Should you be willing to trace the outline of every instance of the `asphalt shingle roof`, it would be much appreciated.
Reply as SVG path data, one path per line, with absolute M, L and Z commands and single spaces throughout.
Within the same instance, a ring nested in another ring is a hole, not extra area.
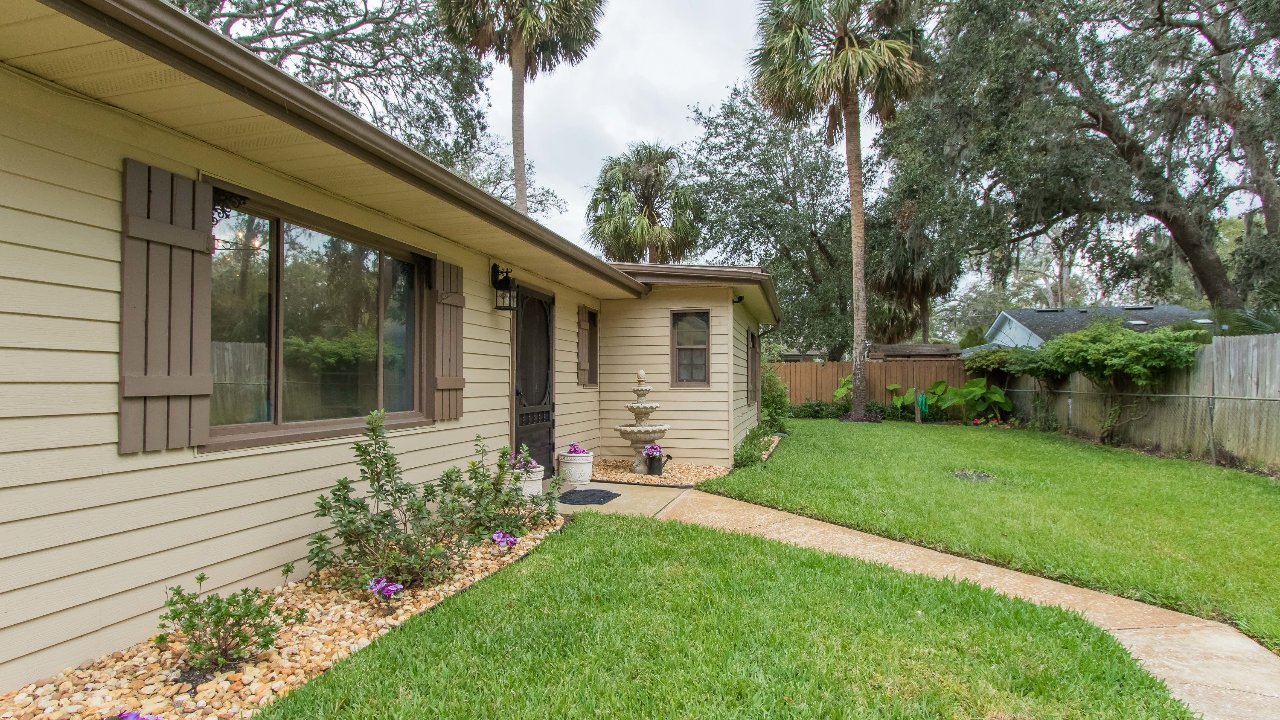
M 1132 305 L 1128 306 L 1099 306 L 1045 310 L 1046 309 L 1024 308 L 1005 310 L 1006 314 L 1029 329 L 1042 339 L 1047 340 L 1065 333 L 1080 330 L 1101 319 L 1121 317 L 1126 322 L 1125 327 L 1139 331 L 1145 331 L 1200 319 L 1208 319 L 1212 317 L 1208 311 L 1192 310 L 1180 305 Z M 1142 321 L 1146 324 L 1135 324 L 1127 321 Z

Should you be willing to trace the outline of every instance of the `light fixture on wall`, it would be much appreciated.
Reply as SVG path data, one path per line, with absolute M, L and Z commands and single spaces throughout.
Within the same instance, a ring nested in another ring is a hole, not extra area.
M 495 309 L 510 311 L 516 309 L 516 284 L 511 277 L 511 268 L 501 268 L 495 262 L 491 267 L 491 285 L 495 291 Z

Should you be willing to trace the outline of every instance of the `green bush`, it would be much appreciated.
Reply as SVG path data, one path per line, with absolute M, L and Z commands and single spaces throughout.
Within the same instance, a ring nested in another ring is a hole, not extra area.
M 743 439 L 735 449 L 733 464 L 734 469 L 740 469 L 757 465 L 763 462 L 762 455 L 769 447 L 772 442 L 772 434 L 762 425 L 756 425 Z
M 229 664 L 244 661 L 272 647 L 282 625 L 301 622 L 307 618 L 304 609 L 290 614 L 274 606 L 272 596 L 254 588 L 242 589 L 223 598 L 215 592 L 201 597 L 201 589 L 208 576 L 201 572 L 196 576 L 197 592 L 186 592 L 180 585 L 169 588 L 159 626 L 162 632 L 155 637 L 155 643 L 163 645 L 180 636 L 185 644 L 185 662 L 188 667 L 202 671 L 217 670 Z
M 1080 373 L 1102 388 L 1121 381 L 1128 381 L 1140 386 L 1149 386 L 1171 371 L 1191 367 L 1204 335 L 1203 329 L 1178 330 L 1171 328 L 1162 328 L 1147 332 L 1137 332 L 1123 327 L 1119 322 L 1102 321 L 1081 330 L 1052 338 L 1039 348 L 997 348 L 979 351 L 964 360 L 966 371 L 988 373 L 997 371 L 1049 380 L 1061 379 L 1073 373 Z
M 354 445 L 361 481 L 369 487 L 366 495 L 357 495 L 353 482 L 344 476 L 328 494 L 318 497 L 316 517 L 328 518 L 333 524 L 333 536 L 319 532 L 309 541 L 309 559 L 318 569 L 333 569 L 339 586 L 357 587 L 374 577 L 386 577 L 406 586 L 436 583 L 452 575 L 469 546 L 498 530 L 515 534 L 555 516 L 559 479 L 553 480 L 551 491 L 531 498 L 522 493 L 521 480 L 530 463 L 527 452 L 513 453 L 501 450 L 495 469 L 487 465 L 487 449 L 478 437 L 476 443 L 477 459 L 470 462 L 465 474 L 456 467 L 446 470 L 437 481 L 416 485 L 405 480 L 386 436 L 383 411 L 375 411 L 368 416 L 364 441 Z
M 1200 331 L 1176 330 L 1165 328 L 1140 333 L 1123 327 L 1117 322 L 1099 322 L 1079 331 L 1052 338 L 1034 353 L 1039 362 L 1035 370 L 1060 376 L 1079 372 L 1100 387 L 1113 386 L 1120 381 L 1128 381 L 1140 386 L 1149 386 L 1171 371 L 1192 367 L 1201 344 L 1198 340 Z
M 790 414 L 791 410 L 788 388 L 773 369 L 771 365 L 763 364 L 761 368 L 760 403 L 760 425 L 765 427 L 771 433 L 787 432 L 785 420 Z
M 831 402 L 809 401 L 791 408 L 790 417 L 800 419 L 838 419 L 850 413 L 852 401 L 847 398 L 843 401 Z
M 880 403 L 876 401 L 868 401 L 865 406 L 867 416 L 873 415 L 884 420 L 902 420 L 911 419 L 901 409 L 893 405 L 888 405 Z

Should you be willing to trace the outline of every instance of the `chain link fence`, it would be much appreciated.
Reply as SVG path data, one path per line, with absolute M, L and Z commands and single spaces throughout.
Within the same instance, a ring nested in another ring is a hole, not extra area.
M 1222 464 L 1271 471 L 1280 470 L 1280 397 L 1249 397 L 1158 392 L 1126 392 L 1111 394 L 1100 391 L 1084 378 L 1074 375 L 1063 387 L 1049 388 L 1037 387 L 1034 380 L 1016 379 L 1006 391 L 1015 408 L 1015 414 L 1029 426 L 1037 429 L 1062 431 L 1116 444 L 1132 446 L 1172 455 L 1192 457 Z

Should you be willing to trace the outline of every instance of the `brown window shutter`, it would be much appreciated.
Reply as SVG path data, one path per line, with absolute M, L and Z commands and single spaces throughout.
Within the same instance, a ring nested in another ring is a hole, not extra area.
M 463 411 L 463 392 L 465 385 L 463 374 L 463 312 L 465 305 L 461 267 L 438 261 L 434 262 L 433 285 L 435 296 L 435 420 L 455 420 L 461 418 Z
M 120 369 L 119 453 L 125 453 L 191 447 L 206 443 L 209 435 L 209 409 L 212 390 L 210 326 L 212 239 L 212 186 L 131 160 L 125 160 L 124 177 Z
M 590 309 L 585 306 L 578 306 L 578 347 L 577 380 L 578 384 L 584 386 L 590 383 L 589 375 L 591 363 L 590 330 Z
M 748 337 L 748 403 L 758 403 L 759 399 L 760 387 L 759 344 L 759 339 L 757 334 L 749 332 Z

